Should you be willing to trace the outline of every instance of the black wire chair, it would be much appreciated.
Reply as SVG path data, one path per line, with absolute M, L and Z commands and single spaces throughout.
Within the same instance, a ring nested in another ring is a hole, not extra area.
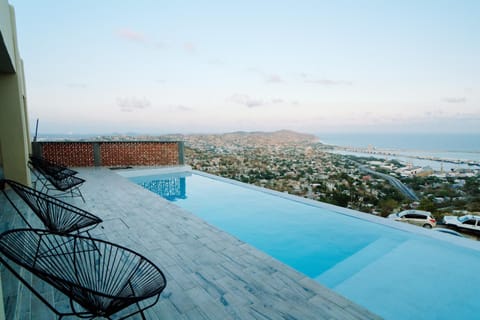
M 145 319 L 143 311 L 151 307 L 158 302 L 161 293 L 166 286 L 166 279 L 161 270 L 143 256 L 129 249 L 106 241 L 75 235 L 62 235 L 36 229 L 19 229 L 5 232 L 0 235 L 0 262 L 26 286 L 60 318 L 73 315 L 83 318 L 103 317 L 109 319 L 113 315 L 136 303 L 137 308 L 125 315 L 119 314 L 121 320 L 138 313 Z M 32 287 L 27 280 L 22 277 L 9 262 L 13 262 L 23 267 L 39 278 L 48 283 L 69 297 L 70 305 L 68 312 L 58 310 L 43 296 Z M 139 302 L 147 299 L 149 303 L 142 307 Z
M 5 197 L 29 227 L 33 228 L 22 212 L 8 196 L 5 186 L 8 185 L 31 209 L 49 231 L 65 234 L 75 232 L 87 232 L 95 227 L 102 222 L 102 219 L 84 210 L 58 199 L 14 181 L 13 180 L 0 180 L 0 186 Z
M 58 198 L 70 196 L 73 197 L 80 197 L 85 202 L 83 195 L 81 192 L 80 187 L 85 181 L 85 180 L 76 176 L 75 177 L 76 171 L 64 167 L 56 166 L 58 167 L 45 165 L 42 161 L 36 159 L 28 162 L 30 168 L 36 178 L 34 182 L 36 187 L 37 181 L 42 184 L 40 191 L 44 191 Z
M 47 173 L 52 176 L 56 178 L 61 179 L 67 176 L 72 176 L 77 174 L 78 172 L 74 170 L 70 169 L 65 166 L 48 160 L 42 157 L 35 156 L 31 155 L 30 158 L 31 163 L 36 167 L 40 167 Z

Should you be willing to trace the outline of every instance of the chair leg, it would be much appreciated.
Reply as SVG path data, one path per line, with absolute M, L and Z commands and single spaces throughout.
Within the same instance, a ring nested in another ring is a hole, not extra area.
M 140 314 L 142 318 L 142 320 L 146 320 L 143 310 L 140 310 Z M 137 306 L 140 308 L 139 304 L 137 302 Z
M 86 203 L 85 199 L 84 199 L 83 195 L 79 189 L 79 192 L 80 196 L 84 203 Z
M 41 175 L 38 171 L 29 165 L 30 170 L 33 174 L 35 176 L 35 180 L 33 182 L 33 187 L 41 192 L 43 192 L 46 188 L 48 192 L 48 189 L 46 185 L 47 181 Z M 39 183 L 42 185 L 40 189 L 37 189 L 37 184 Z
M 146 320 L 145 316 L 143 311 L 144 311 L 141 307 L 138 301 L 137 300 L 136 304 L 140 314 L 142 318 L 142 320 Z M 130 287 L 132 287 L 131 285 L 130 283 Z
M 157 303 L 159 299 L 160 295 L 161 294 L 158 294 L 154 302 L 151 304 L 143 308 L 140 305 L 138 300 L 136 303 L 135 303 L 138 309 L 138 310 L 122 317 L 118 320 L 123 320 L 128 318 L 134 315 L 135 314 L 140 313 L 142 320 L 146 320 L 146 318 L 143 311 L 151 307 Z M 133 293 L 133 288 L 129 280 L 128 283 Z
M 77 193 L 77 195 L 74 195 L 73 190 L 74 192 L 73 188 L 71 191 L 72 197 L 79 196 L 85 204 L 86 202 L 80 189 L 80 187 L 76 187 L 78 188 L 75 188 L 75 190 Z
M 36 177 L 35 181 L 33 181 L 34 188 L 40 191 L 41 192 L 48 194 L 52 190 L 59 190 L 55 188 L 54 189 L 49 186 L 49 184 L 51 185 L 47 179 L 40 173 L 34 168 L 29 165 L 31 171 L 35 176 Z M 79 186 L 74 187 L 70 189 L 70 190 L 58 193 L 52 194 L 51 195 L 58 198 L 68 197 L 68 193 L 72 198 L 76 197 L 80 197 L 84 203 L 86 203 L 85 199 L 82 194 Z M 41 189 L 37 189 L 37 183 L 41 183 Z

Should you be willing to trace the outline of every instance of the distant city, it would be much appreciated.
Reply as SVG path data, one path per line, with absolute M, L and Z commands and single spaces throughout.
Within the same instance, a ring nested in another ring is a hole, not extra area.
M 237 132 L 221 134 L 211 134 L 133 135 L 85 136 L 80 139 L 109 141 L 122 140 L 185 140 L 186 163 L 194 169 L 279 191 L 341 206 L 377 215 L 386 216 L 390 213 L 412 208 L 430 211 L 439 219 L 445 215 L 475 213 L 480 212 L 480 162 L 476 160 L 466 160 L 435 157 L 423 154 L 408 154 L 371 147 L 363 148 L 326 145 L 315 135 L 282 130 L 275 132 Z M 49 136 L 41 139 L 56 140 L 79 140 L 78 136 L 66 138 Z M 420 160 L 421 165 L 414 164 L 415 160 Z

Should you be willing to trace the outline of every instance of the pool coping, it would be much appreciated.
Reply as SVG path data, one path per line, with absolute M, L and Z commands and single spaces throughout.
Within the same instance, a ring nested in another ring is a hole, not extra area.
M 381 217 L 347 208 L 341 207 L 335 205 L 282 192 L 265 188 L 231 179 L 192 169 L 190 166 L 171 166 L 167 167 L 137 167 L 114 172 L 128 179 L 129 178 L 152 175 L 157 175 L 179 173 L 191 173 L 206 177 L 215 180 L 254 190 L 311 206 L 331 211 L 354 218 L 382 225 L 405 232 L 413 233 L 417 235 L 424 236 L 438 240 L 445 241 L 455 245 L 468 248 L 473 250 L 480 251 L 480 242 L 471 239 L 458 237 L 429 230 L 401 222 L 391 220 Z

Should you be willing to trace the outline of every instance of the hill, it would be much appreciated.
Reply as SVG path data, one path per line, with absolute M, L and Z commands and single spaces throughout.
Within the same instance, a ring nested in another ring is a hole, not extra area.
M 320 141 L 315 135 L 302 133 L 286 130 L 279 130 L 281 131 L 269 132 L 245 132 L 241 131 L 219 134 L 196 134 L 182 135 L 166 136 L 166 138 L 183 140 L 190 145 L 196 145 L 200 143 L 206 143 L 217 146 L 223 145 L 254 146 L 290 145 L 316 143 Z

